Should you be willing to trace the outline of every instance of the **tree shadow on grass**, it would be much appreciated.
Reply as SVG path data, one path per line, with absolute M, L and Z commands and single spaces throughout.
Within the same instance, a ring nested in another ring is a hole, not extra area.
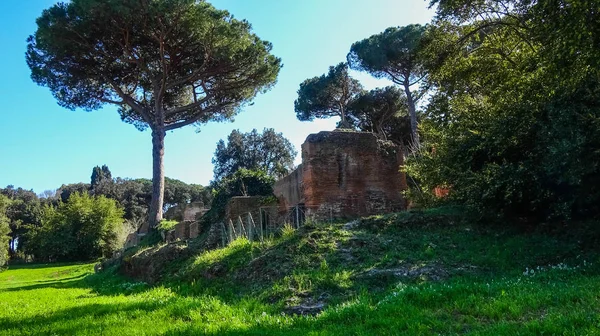
M 59 262 L 57 263 L 33 263 L 13 264 L 9 264 L 9 270 L 34 269 L 53 268 L 67 266 L 84 266 L 90 263 L 88 262 Z
M 24 283 L 15 285 L 14 287 L 5 288 L 0 290 L 0 292 L 17 292 L 21 291 L 41 289 L 52 288 L 58 289 L 73 288 L 82 287 L 81 281 L 83 281 L 89 274 L 84 273 L 77 276 L 70 277 L 66 278 L 61 278 L 54 280 L 45 280 L 24 282 Z M 28 283 L 35 283 L 33 284 L 26 284 Z
M 47 334 L 45 333 L 72 335 L 82 331 L 87 331 L 88 333 L 93 330 L 100 331 L 106 327 L 104 320 L 109 316 L 131 312 L 138 314 L 148 313 L 157 309 L 167 304 L 154 301 L 147 301 L 138 303 L 126 303 L 104 304 L 95 303 L 64 309 L 50 314 L 40 315 L 32 317 L 0 318 L 0 330 L 11 332 L 15 335 L 23 333 Z M 111 324 L 115 325 L 114 319 L 111 319 Z

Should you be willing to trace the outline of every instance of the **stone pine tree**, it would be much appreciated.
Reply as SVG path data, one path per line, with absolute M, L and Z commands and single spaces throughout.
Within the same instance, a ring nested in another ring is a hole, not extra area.
M 228 120 L 259 93 L 266 91 L 275 83 L 282 61 L 271 54 L 272 45 L 252 33 L 250 24 L 244 20 L 236 20 L 226 11 L 216 9 L 205 1 L 193 0 L 73 0 L 66 3 L 59 3 L 44 11 L 37 21 L 37 30 L 28 40 L 27 61 L 32 73 L 32 79 L 40 85 L 49 87 L 61 106 L 71 109 L 97 110 L 107 103 L 117 105 L 122 119 L 142 130 L 147 128 L 151 129 L 153 149 L 153 190 L 148 223 L 152 228 L 161 220 L 164 189 L 164 173 L 163 166 L 165 132 L 189 125 Z
M 350 77 L 347 63 L 341 63 L 335 66 L 331 66 L 328 73 L 323 75 L 308 79 L 301 83 L 298 92 L 298 97 L 295 103 L 295 111 L 299 120 L 304 121 L 311 121 L 317 118 L 326 118 L 337 116 L 341 117 L 340 128 L 345 128 L 349 127 L 346 117 L 346 113 L 348 106 L 355 97 L 362 91 L 362 87 L 358 81 Z
M 426 76 L 426 72 L 419 59 L 419 53 L 426 27 L 414 24 L 403 27 L 391 27 L 380 33 L 353 44 L 347 58 L 350 68 L 367 72 L 377 78 L 387 78 L 404 89 L 406 96 L 406 101 L 411 123 L 411 131 L 414 144 L 419 147 L 418 124 L 416 110 L 416 105 L 425 90 L 418 92 L 410 90 L 413 86 L 423 82 Z
M 394 85 L 382 88 L 378 88 L 368 91 L 362 92 L 349 106 L 348 115 L 349 122 L 356 128 L 362 131 L 372 132 L 377 134 L 381 138 L 385 140 L 391 140 L 403 144 L 407 144 L 405 140 L 406 136 L 410 134 L 410 127 L 407 129 L 405 125 L 407 117 L 406 97 L 403 91 Z

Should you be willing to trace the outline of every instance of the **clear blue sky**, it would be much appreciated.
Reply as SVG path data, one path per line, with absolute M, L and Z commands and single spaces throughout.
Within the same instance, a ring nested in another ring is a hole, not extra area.
M 193 126 L 173 131 L 166 135 L 165 165 L 166 175 L 190 183 L 208 184 L 212 177 L 211 159 L 218 140 L 226 137 L 234 129 L 246 131 L 271 127 L 291 140 L 298 150 L 308 134 L 333 129 L 337 120 L 321 120 L 309 123 L 296 120 L 293 105 L 298 87 L 303 80 L 326 72 L 329 66 L 343 61 L 352 43 L 393 26 L 429 22 L 433 13 L 427 9 L 427 1 L 418 0 L 215 0 L 210 2 L 218 8 L 228 10 L 238 18 L 247 19 L 260 37 L 273 43 L 275 55 L 282 58 L 284 65 L 277 84 L 271 91 L 256 98 L 254 105 L 246 108 L 233 123 L 208 123 L 197 134 Z M 3 72 L 0 84 L 0 188 L 10 184 L 39 192 L 60 187 L 64 183 L 89 182 L 92 168 L 97 165 L 107 164 L 115 177 L 151 177 L 151 141 L 149 132 L 139 132 L 131 125 L 122 122 L 113 106 L 92 112 L 72 111 L 59 107 L 47 88 L 37 86 L 30 80 L 30 73 L 25 61 L 26 38 L 36 30 L 35 20 L 44 9 L 54 4 L 56 0 L 27 0 L 23 1 L 2 1 L 0 13 L 0 62 Z M 358 72 L 355 76 L 368 88 L 386 85 L 386 81 L 378 81 Z

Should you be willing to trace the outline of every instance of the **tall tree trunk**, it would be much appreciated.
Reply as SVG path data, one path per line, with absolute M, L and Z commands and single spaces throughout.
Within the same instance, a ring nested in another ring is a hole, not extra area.
M 418 124 L 416 112 L 416 106 L 414 98 L 409 86 L 408 80 L 403 84 L 405 93 L 407 98 L 407 102 L 410 119 L 411 127 L 411 135 L 413 148 L 415 149 L 420 147 L 420 141 L 418 131 Z
M 345 108 L 343 104 L 341 103 L 339 103 L 340 113 L 341 120 L 338 128 L 343 129 L 351 128 L 347 121 Z
M 152 132 L 153 156 L 153 167 L 152 190 L 152 199 L 149 211 L 149 218 L 148 223 L 149 227 L 146 227 L 146 231 L 140 229 L 140 233 L 147 233 L 149 229 L 156 227 L 163 218 L 164 187 L 165 183 L 163 159 L 164 155 L 164 144 L 165 132 L 163 127 L 159 126 L 154 128 Z

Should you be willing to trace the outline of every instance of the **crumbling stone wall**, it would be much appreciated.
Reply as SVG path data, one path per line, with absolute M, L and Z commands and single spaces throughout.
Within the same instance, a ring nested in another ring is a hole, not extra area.
M 137 232 L 133 232 L 135 233 L 130 233 L 127 237 L 124 244 L 123 248 L 126 249 L 133 247 L 138 245 L 140 240 L 139 236 Z
M 277 181 L 274 186 L 274 194 L 278 197 L 281 207 L 287 207 L 294 206 L 298 204 L 303 203 L 302 188 L 303 174 L 304 170 L 302 165 L 299 165 L 294 171 L 285 177 Z
M 225 224 L 228 224 L 230 219 L 234 224 L 239 217 L 241 217 L 245 220 L 249 212 L 257 224 L 258 225 L 261 207 L 275 206 L 276 204 L 271 198 L 263 196 L 241 196 L 239 197 L 232 197 L 227 204 L 225 214 Z
M 194 239 L 198 237 L 200 233 L 199 230 L 199 223 L 197 222 L 186 221 L 178 224 L 171 230 L 165 233 L 163 239 L 167 242 L 173 242 L 177 241 L 184 240 Z
M 194 202 L 187 204 L 182 204 L 169 208 L 165 214 L 165 218 L 169 220 L 184 221 L 195 221 L 203 215 L 208 211 L 205 207 L 203 202 Z
M 400 211 L 406 209 L 406 202 L 401 192 L 407 189 L 405 174 L 399 171 L 403 161 L 402 150 L 391 142 L 379 140 L 374 134 L 365 132 L 345 132 L 333 131 L 309 135 L 302 147 L 302 165 L 289 176 L 279 181 L 275 187 L 275 195 L 287 206 L 303 205 L 308 212 L 319 217 L 350 218 L 382 213 Z

